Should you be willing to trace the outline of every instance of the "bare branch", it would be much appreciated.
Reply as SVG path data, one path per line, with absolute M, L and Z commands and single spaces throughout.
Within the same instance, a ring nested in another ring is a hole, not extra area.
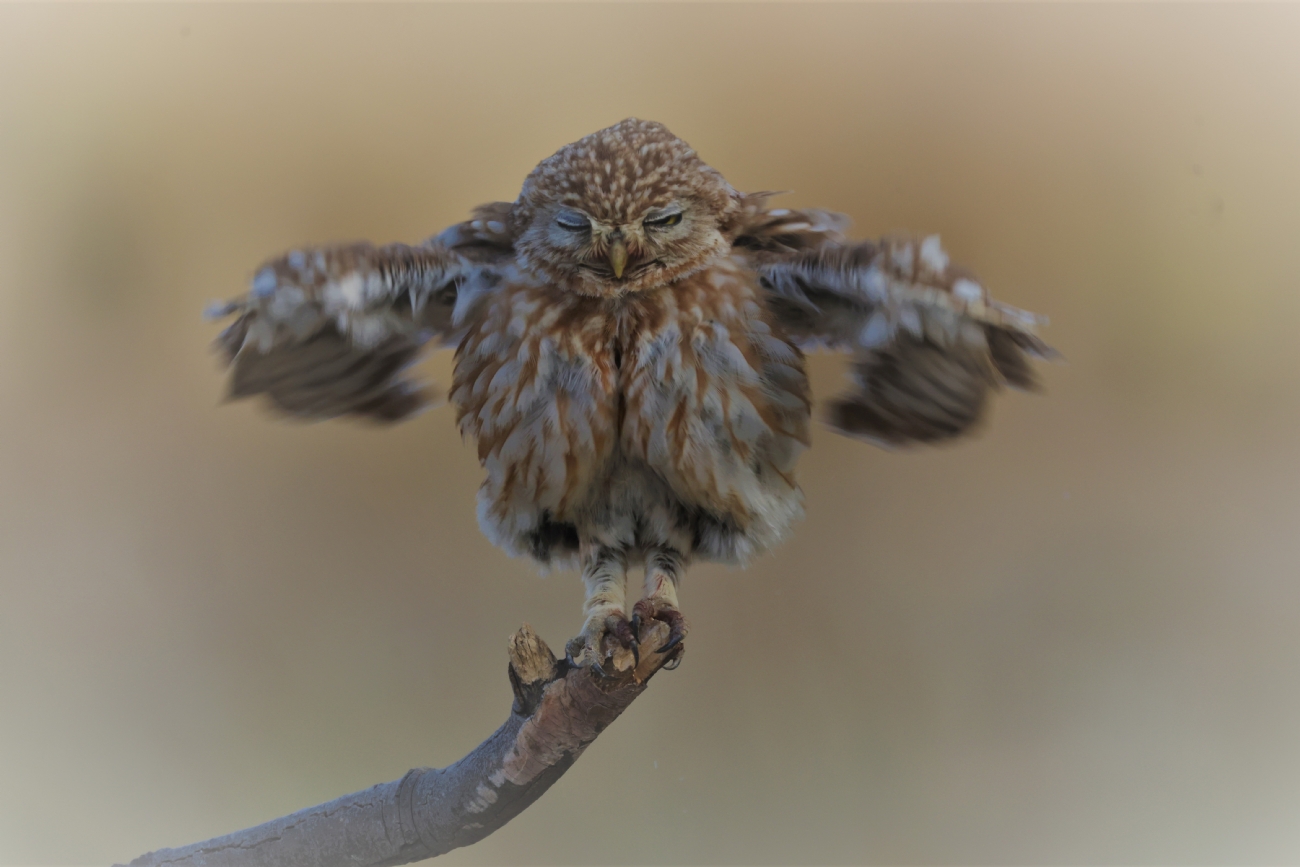
M 643 626 L 639 665 L 624 651 L 616 649 L 613 666 L 606 664 L 607 677 L 560 662 L 527 624 L 509 640 L 509 675 L 515 699 L 510 716 L 500 728 L 460 761 L 441 769 L 415 768 L 401 778 L 235 833 L 179 848 L 157 850 L 130 861 L 130 867 L 160 867 L 164 865 L 254 867 L 374 867 L 403 864 L 430 858 L 483 839 L 517 816 L 562 776 L 596 737 L 643 691 L 650 677 L 679 654 L 679 647 L 662 656 L 651 649 L 663 643 L 668 629 L 659 622 Z

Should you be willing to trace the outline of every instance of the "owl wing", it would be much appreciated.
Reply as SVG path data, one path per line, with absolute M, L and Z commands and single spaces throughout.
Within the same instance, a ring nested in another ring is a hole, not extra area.
M 735 252 L 742 255 L 754 266 L 779 264 L 797 255 L 831 245 L 847 243 L 846 233 L 851 223 L 847 215 L 816 209 L 767 209 L 767 201 L 780 193 L 761 192 L 740 195 L 738 213 L 728 231 Z
M 451 345 L 458 340 L 471 309 L 499 283 L 499 273 L 514 257 L 502 203 L 480 207 L 473 220 L 453 226 L 419 246 L 351 244 L 290 252 L 267 262 L 255 273 L 249 293 L 208 310 L 212 318 L 237 317 L 216 339 L 216 347 L 231 370 L 229 392 L 231 399 L 265 395 L 273 406 L 290 415 L 311 419 L 353 416 L 384 422 L 403 421 L 427 405 L 432 395 L 404 373 L 430 341 Z
M 1036 335 L 1046 319 L 993 300 L 975 277 L 951 265 L 936 236 L 849 243 L 815 230 L 817 219 L 798 219 L 803 246 L 793 245 L 786 255 L 763 254 L 753 260 L 769 309 L 779 326 L 805 348 L 822 348 L 852 353 L 854 388 L 829 404 L 829 424 L 844 434 L 888 446 L 941 441 L 969 432 L 983 417 L 991 394 L 1005 386 L 1032 391 L 1037 385 L 1031 359 L 1054 359 L 1057 354 Z

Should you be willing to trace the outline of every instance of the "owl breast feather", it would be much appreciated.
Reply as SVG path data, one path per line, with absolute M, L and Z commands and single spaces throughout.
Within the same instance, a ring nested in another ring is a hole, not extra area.
M 485 307 L 459 347 L 452 395 L 462 433 L 475 438 L 486 477 L 479 495 L 479 522 L 489 539 L 512 553 L 561 560 L 583 541 L 634 547 L 670 543 L 711 559 L 741 560 L 772 545 L 801 512 L 801 495 L 794 479 L 794 464 L 808 440 L 809 400 L 801 353 L 773 329 L 758 299 L 751 274 L 740 263 L 728 261 L 669 286 L 616 299 L 592 298 L 534 283 L 506 286 Z

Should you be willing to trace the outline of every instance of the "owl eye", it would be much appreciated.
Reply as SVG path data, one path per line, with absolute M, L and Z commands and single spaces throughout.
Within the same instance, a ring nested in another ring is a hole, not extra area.
M 562 211 L 556 217 L 556 223 L 561 227 L 570 231 L 586 231 L 590 229 L 590 221 L 584 215 L 571 211 Z
M 646 227 L 653 228 L 664 228 L 674 226 L 681 222 L 683 216 L 682 211 L 678 210 L 668 213 L 660 214 L 646 217 L 642 222 Z

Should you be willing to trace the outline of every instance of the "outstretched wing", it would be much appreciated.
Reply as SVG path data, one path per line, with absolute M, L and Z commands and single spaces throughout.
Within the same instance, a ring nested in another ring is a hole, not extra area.
M 825 348 L 853 353 L 855 388 L 830 403 L 829 424 L 845 434 L 888 446 L 941 441 L 970 431 L 983 417 L 991 394 L 1005 386 L 1029 390 L 1037 387 L 1031 359 L 1053 359 L 1057 354 L 1036 335 L 1043 318 L 993 300 L 973 276 L 951 265 L 936 236 L 924 238 L 892 238 L 879 242 L 839 243 L 829 237 L 783 256 L 767 256 L 754 261 L 770 308 L 779 325 L 806 348 Z
M 818 209 L 767 209 L 767 201 L 780 193 L 762 192 L 740 195 L 738 213 L 729 229 L 734 251 L 744 256 L 752 265 L 777 264 L 799 254 L 846 242 L 846 233 L 851 223 L 847 215 Z
M 215 343 L 231 370 L 229 394 L 234 399 L 264 394 L 275 407 L 293 416 L 314 419 L 354 416 L 384 422 L 402 421 L 422 409 L 432 399 L 427 390 L 404 375 L 428 341 L 455 343 L 473 304 L 496 285 L 499 271 L 514 257 L 501 203 L 480 207 L 473 220 L 453 226 L 421 246 L 353 244 L 294 251 L 267 262 L 257 271 L 248 294 L 208 311 L 214 317 L 237 316 Z

